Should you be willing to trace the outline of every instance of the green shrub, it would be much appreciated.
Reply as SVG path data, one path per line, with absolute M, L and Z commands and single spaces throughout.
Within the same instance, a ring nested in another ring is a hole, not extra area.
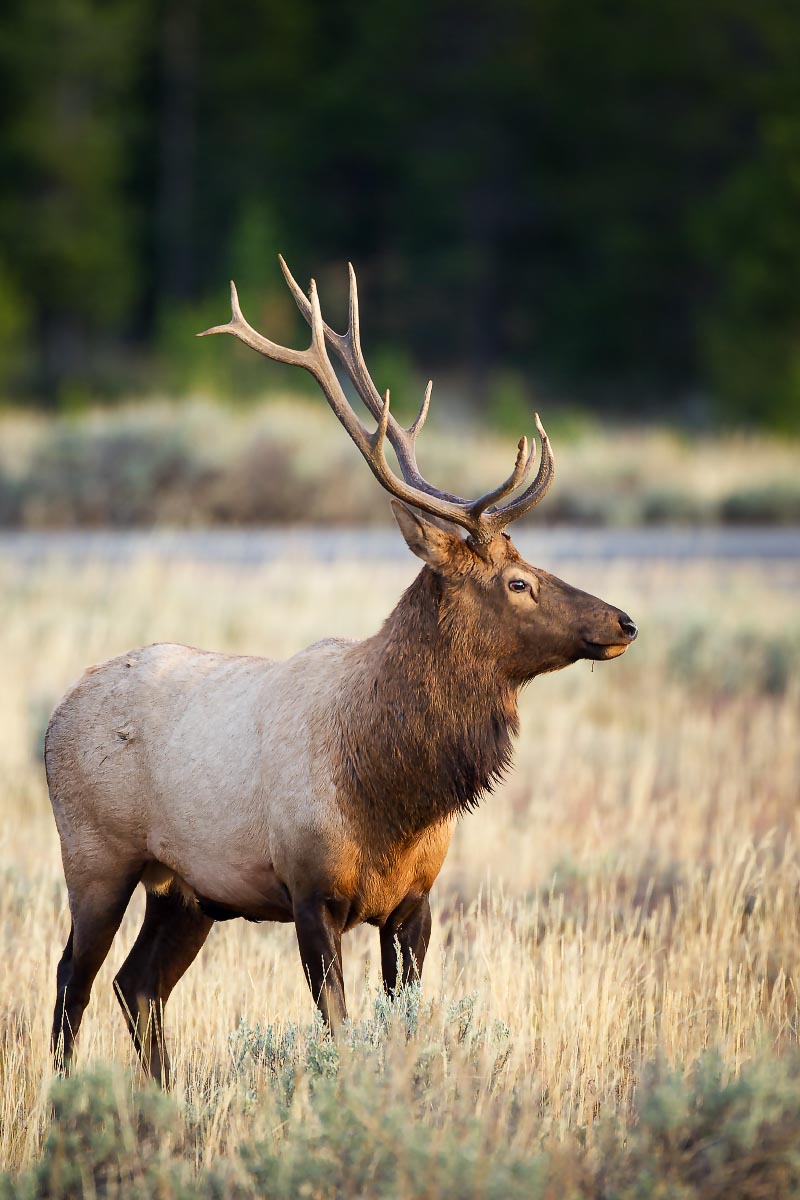
M 720 512 L 723 521 L 732 524 L 784 524 L 788 525 L 800 523 L 800 481 L 796 486 L 775 484 L 748 488 L 737 491 L 728 496 L 722 503 Z
M 39 1163 L 21 1176 L 0 1176 L 0 1200 L 95 1197 L 189 1198 L 348 1200 L 352 1197 L 415 1200 L 545 1200 L 584 1196 L 588 1200 L 787 1200 L 800 1194 L 800 1055 L 780 1059 L 768 1053 L 727 1079 L 720 1057 L 710 1052 L 688 1074 L 658 1062 L 644 1066 L 633 1113 L 606 1115 L 596 1127 L 559 1140 L 543 1131 L 525 1146 L 513 1145 L 515 1099 L 498 1088 L 504 1138 L 492 1134 L 491 1114 L 475 1115 L 466 1063 L 479 1071 L 480 1052 L 496 1038 L 476 1030 L 472 998 L 436 1013 L 412 992 L 349 1029 L 340 1044 L 333 1044 L 318 1023 L 307 1029 L 239 1030 L 233 1035 L 234 1075 L 243 1075 L 254 1059 L 270 1065 L 269 1086 L 251 1102 L 254 1136 L 221 1160 L 195 1168 L 189 1111 L 182 1117 L 175 1101 L 150 1087 L 132 1088 L 130 1076 L 102 1069 L 53 1084 L 52 1122 Z M 433 1016 L 442 1022 L 442 1042 L 431 1049 L 439 1060 L 450 1055 L 449 1071 L 408 1076 L 391 1051 L 411 1041 L 415 1060 L 422 1061 Z M 284 1108 L 285 1080 L 293 1076 L 292 1097 Z
M 239 455 L 217 473 L 200 502 L 212 523 L 243 525 L 287 522 L 307 510 L 320 489 L 319 480 L 312 487 L 300 477 L 296 464 L 297 449 L 277 439 L 261 436 L 243 449 Z
M 181 404 L 160 402 L 75 412 L 50 421 L 32 421 L 17 413 L 6 413 L 0 439 L 0 526 L 56 529 L 71 526 L 247 525 L 304 521 L 323 525 L 391 521 L 389 503 L 376 503 L 375 484 L 349 440 L 339 434 L 318 395 L 308 404 L 295 389 L 286 396 L 248 407 L 212 404 L 198 400 Z M 631 430 L 617 445 L 607 431 L 596 431 L 577 414 L 557 410 L 546 418 L 559 462 L 558 481 L 536 519 L 548 524 L 568 522 L 592 526 L 710 522 L 787 524 L 800 522 L 800 487 L 793 479 L 793 444 L 774 439 L 746 444 L 751 471 L 733 473 L 745 454 L 737 439 L 708 444 L 712 465 L 697 469 L 704 445 L 688 449 L 664 430 Z M 444 396 L 435 407 L 420 447 L 423 470 L 440 485 L 475 495 L 509 469 L 514 437 L 532 432 L 532 416 L 512 375 L 500 383 L 494 424 L 508 424 L 509 435 L 464 426 L 455 437 Z M 412 406 L 401 420 L 413 418 L 422 389 L 409 383 Z M 748 485 L 730 484 L 731 478 L 746 478 Z
M 15 1179 L 8 1176 L 0 1178 L 0 1198 L 20 1200 L 46 1197 L 50 1200 L 72 1200 L 79 1196 L 128 1197 L 145 1200 L 151 1197 L 186 1198 L 197 1194 L 187 1165 L 177 1156 L 180 1136 L 179 1112 L 172 1101 L 152 1087 L 132 1091 L 130 1081 L 121 1073 L 101 1068 L 90 1074 L 56 1081 L 51 1090 L 52 1122 L 39 1163 L 28 1173 Z
M 747 692 L 775 695 L 783 695 L 795 675 L 800 661 L 800 627 L 774 632 L 767 628 L 711 629 L 704 623 L 689 622 L 677 632 L 668 649 L 670 669 L 675 678 L 691 686 L 731 695 Z
M 166 437 L 163 430 L 105 429 L 95 431 L 59 425 L 35 454 L 24 482 L 22 503 L 27 523 L 56 526 L 83 525 L 125 525 L 146 524 L 158 519 L 171 493 L 190 495 L 203 475 L 203 465 L 193 456 L 177 428 Z
M 395 1096 L 390 1081 L 373 1081 L 351 1086 L 343 1098 L 331 1080 L 317 1090 L 313 1120 L 296 1124 L 283 1144 L 264 1142 L 241 1148 L 242 1162 L 252 1183 L 253 1194 L 269 1196 L 272 1200 L 291 1200 L 300 1195 L 322 1200 L 339 1200 L 359 1196 L 382 1198 L 404 1197 L 501 1200 L 532 1200 L 546 1194 L 547 1158 L 542 1152 L 525 1158 L 509 1154 L 503 1145 L 488 1154 L 479 1120 L 435 1124 L 423 1121 Z
M 779 1200 L 800 1195 L 800 1060 L 796 1055 L 782 1061 L 768 1055 L 746 1067 L 738 1078 L 726 1080 L 721 1059 L 712 1052 L 696 1066 L 689 1078 L 662 1065 L 651 1066 L 645 1073 L 633 1128 L 624 1146 L 616 1130 L 607 1130 L 599 1166 L 594 1174 L 594 1195 L 605 1200 L 628 1200 L 696 1198 L 700 1200 Z
M 23 489 L 18 481 L 11 478 L 0 468 L 0 526 L 15 527 L 21 522 Z
M 687 491 L 682 491 L 675 487 L 660 486 L 647 489 L 643 492 L 640 503 L 641 521 L 645 524 L 660 524 L 664 523 L 686 525 L 712 520 L 717 516 L 699 497 Z

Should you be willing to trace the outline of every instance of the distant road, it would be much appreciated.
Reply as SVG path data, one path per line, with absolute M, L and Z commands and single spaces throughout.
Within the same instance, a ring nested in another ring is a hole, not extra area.
M 334 528 L 300 527 L 280 530 L 207 530 L 0 532 L 0 559 L 32 564 L 54 559 L 78 564 L 98 561 L 124 563 L 146 558 L 254 566 L 287 559 L 328 562 L 352 559 L 377 562 L 399 560 L 408 553 L 396 528 Z M 598 529 L 555 527 L 514 531 L 515 543 L 526 558 L 548 565 L 556 560 L 782 560 L 800 560 L 800 528 L 674 528 Z

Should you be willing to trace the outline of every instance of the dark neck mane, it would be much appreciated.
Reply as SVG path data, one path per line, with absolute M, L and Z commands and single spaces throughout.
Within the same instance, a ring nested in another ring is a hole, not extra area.
M 341 694 L 336 720 L 343 799 L 354 807 L 376 835 L 391 842 L 412 838 L 438 821 L 473 809 L 484 794 L 490 793 L 511 762 L 511 737 L 518 732 L 516 689 L 501 678 L 491 655 L 483 652 L 485 637 L 480 628 L 471 628 L 467 615 L 442 592 L 442 583 L 427 567 L 410 586 L 377 635 L 360 644 Z

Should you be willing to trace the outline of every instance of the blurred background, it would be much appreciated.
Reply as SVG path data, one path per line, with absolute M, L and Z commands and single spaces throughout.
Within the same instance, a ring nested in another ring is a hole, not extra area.
M 631 613 L 642 634 L 622 660 L 548 676 L 523 694 L 515 771 L 459 829 L 436 890 L 426 995 L 480 1006 L 481 1029 L 510 1031 L 508 1068 L 449 1067 L 453 1035 L 424 1019 L 400 1057 L 373 1056 L 393 1106 L 439 1060 L 449 1089 L 418 1092 L 393 1146 L 439 1146 L 443 1128 L 466 1164 L 443 1191 L 508 1194 L 516 1162 L 555 1135 L 591 1146 L 599 1115 L 633 1147 L 641 1129 L 656 1128 L 637 1195 L 653 1192 L 653 1163 L 680 1141 L 692 1195 L 784 1195 L 788 1184 L 775 1136 L 795 1163 L 800 1089 L 775 1056 L 796 1051 L 800 1021 L 800 255 L 800 6 L 781 0 L 361 0 L 5 0 L 0 19 L 0 952 L 9 982 L 0 999 L 0 1171 L 33 1163 L 50 1127 L 48 1034 L 57 956 L 68 932 L 66 893 L 42 766 L 43 734 L 55 703 L 86 666 L 145 643 L 175 640 L 226 652 L 286 657 L 321 637 L 372 635 L 419 568 L 391 523 L 389 503 L 307 375 L 263 360 L 230 338 L 195 339 L 196 332 L 228 319 L 231 276 L 250 322 L 278 343 L 307 346 L 308 333 L 277 267 L 281 250 L 302 286 L 314 275 L 331 325 L 345 327 L 347 260 L 358 268 L 365 358 L 397 414 L 411 419 L 432 376 L 433 408 L 419 444 L 421 470 L 441 488 L 476 497 L 509 475 L 517 442 L 539 410 L 555 449 L 556 481 L 545 502 L 512 530 L 524 557 Z M 218 1162 L 241 1146 L 283 1145 L 340 1195 L 373 1194 L 380 1171 L 340 1187 L 337 1163 L 367 1162 L 353 1129 L 389 1103 L 360 1080 L 312 1151 L 315 1108 L 262 1109 L 289 1058 L 234 1059 L 235 1038 L 308 1026 L 312 1008 L 288 927 L 220 930 L 177 992 L 172 1020 L 186 1119 L 165 1141 L 194 1165 Z M 691 1065 L 712 1046 L 728 1080 L 753 1059 L 772 1091 L 736 1083 L 742 1141 L 716 1092 L 644 1102 L 650 1061 Z M 126 951 L 116 942 L 81 1031 L 83 1065 L 131 1056 L 110 982 Z M 350 935 L 348 994 L 359 1019 L 372 1010 L 368 929 Z M 70 1149 L 66 1157 L 100 1195 L 107 1183 Z M 137 898 L 120 935 L 130 947 L 143 909 Z M 552 1195 L 580 1191 L 575 1172 Z M 603 1156 L 600 1193 L 615 1187 Z M 476 1113 L 487 1145 L 473 1152 Z
M 330 323 L 343 327 L 347 259 L 359 270 L 365 350 L 375 379 L 402 416 L 414 414 L 429 374 L 434 377 L 434 415 L 422 454 L 430 476 L 463 492 L 493 481 L 538 407 L 559 450 L 560 481 L 541 518 L 606 524 L 800 522 L 800 243 L 800 13 L 782 0 L 588 4 L 570 0 L 402 0 L 367 6 L 347 0 L 241 0 L 224 5 L 196 0 L 6 0 L 0 25 L 0 522 L 6 526 L 248 524 L 303 519 L 332 522 L 385 518 L 365 469 L 350 477 L 355 455 L 301 373 L 267 363 L 226 338 L 197 343 L 194 333 L 227 317 L 227 280 L 235 276 L 249 320 L 276 340 L 302 344 L 306 335 L 276 264 L 280 249 L 302 284 L 315 275 Z M 458 452 L 447 450 L 457 426 Z

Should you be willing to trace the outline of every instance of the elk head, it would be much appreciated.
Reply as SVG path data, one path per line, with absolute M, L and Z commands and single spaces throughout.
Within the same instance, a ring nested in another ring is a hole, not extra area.
M 469 636 L 473 648 L 498 665 L 505 677 L 517 686 L 540 674 L 560 669 L 579 659 L 605 660 L 621 655 L 637 635 L 637 627 L 626 614 L 523 560 L 506 532 L 501 531 L 486 543 L 462 537 L 424 519 L 403 504 L 392 501 L 395 516 L 410 549 L 427 563 L 439 580 L 441 622 L 459 626 L 462 636 Z
M 437 489 L 422 477 L 416 461 L 416 441 L 427 417 L 432 385 L 429 381 L 419 413 L 408 429 L 401 426 L 390 411 L 390 392 L 381 397 L 368 372 L 361 347 L 356 277 L 350 264 L 349 321 L 346 334 L 339 334 L 323 321 L 315 281 L 311 281 L 307 298 L 279 255 L 280 266 L 299 309 L 311 328 L 311 346 L 299 351 L 275 344 L 252 328 L 242 314 L 235 285 L 231 282 L 232 319 L 197 336 L 228 333 L 270 359 L 305 369 L 317 380 L 334 412 L 379 482 L 393 497 L 395 516 L 409 548 L 425 562 L 439 584 L 441 622 L 460 628 L 461 636 L 472 636 L 516 685 L 581 659 L 604 660 L 619 656 L 637 636 L 637 626 L 625 613 L 523 561 L 505 529 L 542 500 L 553 482 L 554 460 L 549 440 L 537 413 L 534 418 L 542 445 L 537 474 L 513 499 L 506 499 L 526 484 L 532 468 L 536 443 L 520 438 L 513 470 L 501 484 L 472 501 Z M 331 346 L 364 405 L 378 423 L 371 433 L 351 408 L 328 355 L 327 346 Z M 385 456 L 387 439 L 395 451 L 401 474 L 395 474 Z

